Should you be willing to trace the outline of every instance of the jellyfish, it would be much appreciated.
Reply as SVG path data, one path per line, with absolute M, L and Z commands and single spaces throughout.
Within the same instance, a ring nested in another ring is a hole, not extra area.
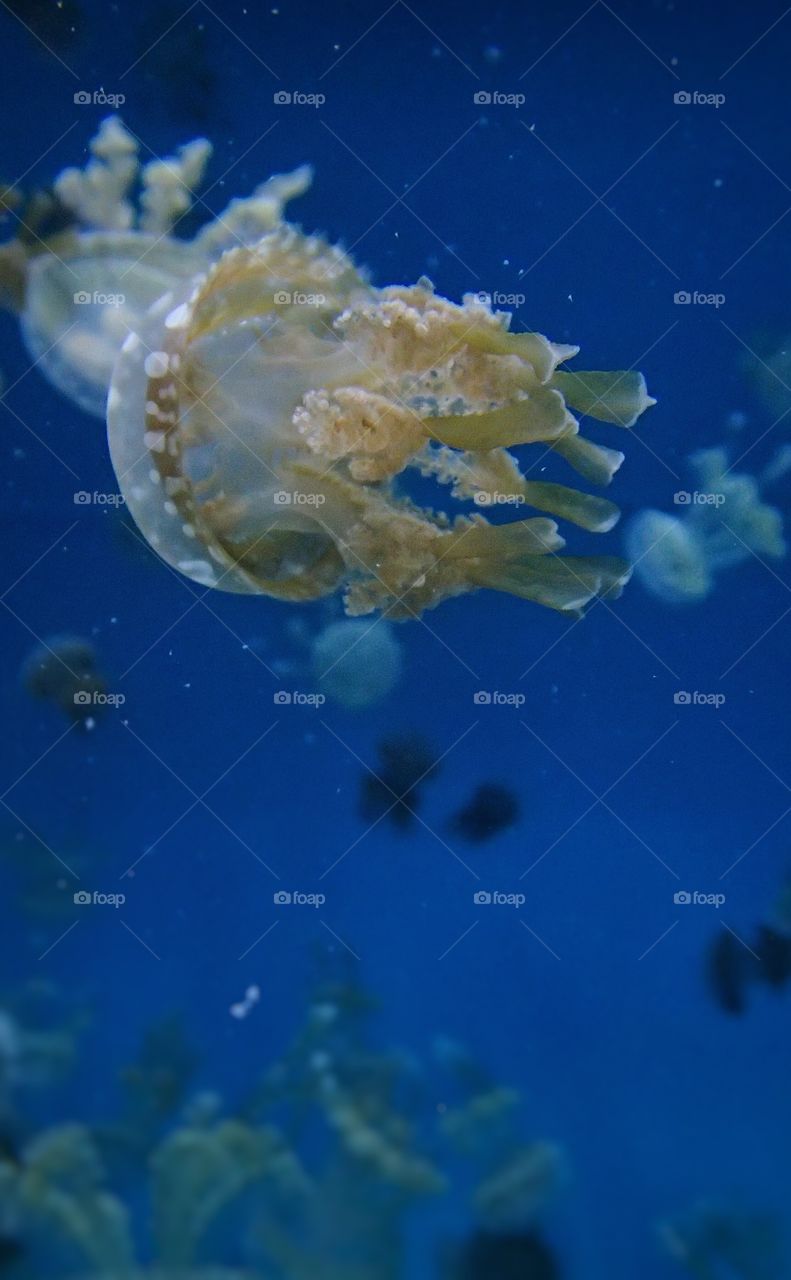
M 654 595 L 667 603 L 690 603 L 702 600 L 712 591 L 713 579 L 708 564 L 704 545 L 696 532 L 685 519 L 652 509 L 645 509 L 633 518 L 626 530 L 626 549 L 640 581 Z
M 674 497 L 685 513 L 676 517 L 650 508 L 637 514 L 626 529 L 626 547 L 640 581 L 655 596 L 670 603 L 692 603 L 703 600 L 713 591 L 718 573 L 748 560 L 751 554 L 779 559 L 786 553 L 781 512 L 763 500 L 762 489 L 780 479 L 789 468 L 786 450 L 779 451 L 760 478 L 732 470 L 725 447 L 718 447 L 697 451 L 688 459 L 699 486 L 694 492 L 680 491 Z
M 401 646 L 392 627 L 382 620 L 372 623 L 365 619 L 343 619 L 331 622 L 314 639 L 311 651 L 312 666 L 318 688 L 334 701 L 349 709 L 360 709 L 378 703 L 389 694 L 399 678 L 402 666 Z
M 507 446 L 533 444 L 554 451 L 592 483 L 608 484 L 624 455 L 584 439 L 569 406 L 627 428 L 650 403 L 641 374 L 563 373 L 557 367 L 577 351 L 535 334 L 511 334 L 506 317 L 472 294 L 459 306 L 439 296 L 426 278 L 414 286 L 372 289 L 342 250 L 283 225 L 251 247 L 234 247 L 185 291 L 173 290 L 153 306 L 140 330 L 127 338 L 114 369 L 108 401 L 110 454 L 130 512 L 155 550 L 173 566 L 204 586 L 300 602 L 341 593 L 349 617 L 378 611 L 393 619 L 415 617 L 450 597 L 482 588 L 496 589 L 575 615 L 595 596 L 618 596 L 630 574 L 625 562 L 610 556 L 559 557 L 563 545 L 554 514 L 595 532 L 608 531 L 619 517 L 615 504 L 561 485 L 528 480 Z M 496 525 L 481 514 L 450 516 L 420 509 L 397 484 L 408 469 L 449 488 L 461 501 L 525 503 L 548 514 Z
M 582 436 L 577 414 L 630 429 L 652 401 L 639 372 L 572 372 L 564 367 L 579 348 L 511 329 L 511 318 L 477 293 L 452 303 L 423 278 L 414 285 L 375 288 L 343 249 L 283 221 L 284 204 L 309 186 L 310 169 L 275 176 L 206 224 L 190 241 L 175 234 L 176 222 L 189 210 L 212 149 L 205 138 L 189 142 L 173 157 L 140 165 L 137 141 L 116 116 L 103 121 L 85 168 L 66 169 L 54 183 L 54 197 L 67 225 L 52 237 L 20 235 L 0 250 L 0 297 L 18 309 L 27 346 L 46 376 L 69 398 L 95 414 L 107 413 L 111 457 L 130 512 L 148 541 L 166 561 L 203 586 L 301 603 L 341 593 L 347 614 L 412 618 L 452 597 L 487 587 L 576 616 L 596 597 L 618 597 L 630 576 L 629 564 L 615 555 L 565 556 L 556 516 L 595 534 L 610 531 L 620 515 L 615 503 L 562 484 L 528 478 L 510 448 L 537 446 L 537 461 L 552 452 L 592 485 L 608 485 L 625 455 Z M 477 507 L 471 514 L 421 508 L 409 495 L 409 479 L 419 476 L 449 491 L 452 501 Z M 481 508 L 529 507 L 541 514 L 502 523 L 489 521 Z M 136 183 L 142 190 L 136 206 L 129 195 Z
M 97 656 L 92 643 L 79 637 L 62 635 L 53 637 L 37 646 L 24 662 L 22 669 L 22 681 L 31 695 L 55 705 L 76 723 L 87 729 L 92 729 L 97 706 L 105 701 L 106 683 L 97 666 Z

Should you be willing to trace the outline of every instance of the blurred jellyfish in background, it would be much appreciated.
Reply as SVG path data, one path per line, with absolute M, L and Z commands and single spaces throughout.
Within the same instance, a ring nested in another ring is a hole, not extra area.
M 783 325 L 773 328 L 767 328 L 753 335 L 750 342 L 751 350 L 743 357 L 748 376 L 756 391 L 760 401 L 771 417 L 773 422 L 780 423 L 787 429 L 791 426 L 791 419 L 787 416 L 791 410 L 791 335 L 782 331 Z
M 734 1204 L 707 1201 L 697 1205 L 690 1211 L 659 1225 L 659 1236 L 666 1253 L 677 1261 L 688 1275 L 698 1280 L 727 1280 L 777 1280 L 786 1273 L 783 1263 L 782 1235 L 779 1222 L 767 1213 L 756 1211 Z
M 781 511 L 762 500 L 762 488 L 776 482 L 791 466 L 788 450 L 780 450 L 760 478 L 730 469 L 727 449 L 718 447 L 698 451 L 689 458 L 698 485 L 694 492 L 678 491 L 674 500 L 684 513 L 676 516 L 648 508 L 633 518 L 626 531 L 626 550 L 639 580 L 649 592 L 667 603 L 693 603 L 703 600 L 714 590 L 719 573 L 749 560 L 752 555 L 780 559 L 786 552 Z
M 216 222 L 209 223 L 189 242 L 172 234 L 175 225 L 190 209 L 213 147 L 201 137 L 179 148 L 177 155 L 140 164 L 138 141 L 116 116 L 106 118 L 90 144 L 91 157 L 84 168 L 68 167 L 56 178 L 52 191 L 27 198 L 16 190 L 1 192 L 2 208 L 17 226 L 17 236 L 0 246 L 0 303 L 18 313 L 25 342 L 32 357 L 55 387 L 89 413 L 104 419 L 109 384 L 116 357 L 129 332 L 138 329 L 148 308 L 164 294 L 203 270 L 230 245 L 256 238 L 279 221 L 284 202 L 309 186 L 310 172 L 306 167 L 260 185 L 248 200 L 235 200 Z M 140 185 L 139 201 L 132 201 L 132 191 Z
M 339 705 L 355 710 L 371 706 L 383 700 L 396 685 L 402 670 L 402 650 L 393 627 L 384 620 L 343 619 L 329 623 L 312 641 L 311 662 L 317 689 Z
M 93 644 L 85 639 L 68 634 L 53 637 L 37 646 L 24 662 L 21 673 L 24 686 L 33 696 L 55 705 L 72 720 L 86 729 L 93 728 L 96 711 L 106 702 L 107 683 L 98 668 L 98 660 Z
M 78 1120 L 22 1131 L 11 1148 L 0 1147 L 0 1249 L 7 1235 L 11 1255 L 27 1260 L 20 1279 L 64 1272 L 97 1277 L 167 1277 L 171 1280 L 276 1276 L 283 1280 L 395 1280 L 404 1275 L 410 1208 L 473 1188 L 467 1215 L 470 1236 L 453 1255 L 447 1276 L 456 1280 L 556 1280 L 560 1273 L 540 1235 L 542 1213 L 557 1187 L 560 1153 L 550 1142 L 526 1138 L 518 1114 L 519 1094 L 492 1082 L 474 1061 L 426 1062 L 398 1048 L 381 1048 L 367 1030 L 373 1001 L 358 985 L 324 976 L 286 1052 L 269 1062 L 252 1094 L 235 1110 L 215 1090 L 192 1091 L 193 1058 L 177 1025 L 164 1024 L 147 1035 L 139 1059 L 122 1077 L 126 1102 L 116 1119 L 94 1123 Z M 20 1054 L 19 1027 L 0 1021 L 0 1063 L 5 1033 L 12 1060 Z M 148 1213 L 136 1213 L 145 1196 Z
M 521 1100 L 518 1091 L 494 1083 L 462 1046 L 441 1036 L 434 1044 L 438 1060 L 454 1073 L 464 1096 L 443 1111 L 440 1130 L 463 1161 L 473 1160 L 480 1171 L 470 1201 L 474 1225 L 468 1237 L 448 1253 L 446 1274 L 449 1280 L 560 1280 L 560 1266 L 540 1230 L 541 1217 L 569 1181 L 566 1155 L 556 1143 L 542 1140 L 525 1143 L 520 1137 L 515 1123 Z
M 76 1037 L 84 1021 L 81 1014 L 72 1013 L 64 1020 L 61 995 L 46 984 L 28 984 L 0 1002 L 0 1151 L 4 1144 L 14 1150 L 19 1135 L 25 1127 L 24 1109 L 31 1093 L 49 1089 L 71 1070 L 77 1058 Z

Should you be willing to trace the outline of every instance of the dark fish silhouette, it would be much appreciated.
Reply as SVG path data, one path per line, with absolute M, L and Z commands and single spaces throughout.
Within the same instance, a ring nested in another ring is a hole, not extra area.
M 767 925 L 760 925 L 758 931 L 755 949 L 761 960 L 761 977 L 771 986 L 780 988 L 791 978 L 791 937 Z
M 41 46 L 48 46 L 50 50 L 64 52 L 73 46 L 76 36 L 83 27 L 83 15 L 78 5 L 70 0 L 58 0 L 57 4 L 51 0 L 6 0 L 6 6 L 30 32 L 32 44 L 46 56 L 47 49 Z
M 454 1280 L 560 1280 L 561 1274 L 558 1263 L 548 1245 L 534 1232 L 500 1234 L 481 1230 L 472 1235 L 462 1249 L 452 1273 Z
M 743 1013 L 747 1006 L 746 989 L 752 977 L 755 963 L 743 944 L 731 933 L 723 929 L 716 937 L 709 951 L 707 973 L 710 989 L 718 1005 L 726 1012 L 737 1015 Z
M 405 830 L 412 822 L 420 800 L 418 788 L 437 772 L 436 755 L 424 739 L 415 733 L 388 737 L 378 745 L 379 767 L 372 773 L 366 773 L 361 780 L 360 812 L 365 821 L 374 822 L 386 815 L 395 826 Z
M 216 45 L 216 31 L 211 31 L 212 21 L 205 13 L 199 16 L 179 5 L 157 8 L 155 21 L 146 18 L 139 34 L 137 49 L 144 81 L 156 95 L 157 103 L 176 119 L 189 121 L 202 127 L 216 121 L 218 77 L 211 64 L 212 50 Z
M 516 794 L 507 787 L 493 783 L 485 783 L 478 786 L 469 802 L 458 811 L 451 820 L 451 829 L 472 843 L 482 843 L 515 824 L 519 816 L 519 804 Z
M 716 937 L 709 951 L 707 968 L 709 985 L 716 1002 L 726 1012 L 737 1015 L 743 1013 L 747 1007 L 749 988 L 761 982 L 776 990 L 782 989 L 791 977 L 791 935 L 772 926 L 760 924 L 748 947 L 730 932 L 724 930 Z

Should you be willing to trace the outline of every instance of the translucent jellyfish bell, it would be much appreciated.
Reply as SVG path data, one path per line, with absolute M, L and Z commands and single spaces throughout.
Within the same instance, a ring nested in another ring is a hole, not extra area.
M 108 405 L 109 439 L 114 466 L 129 509 L 153 547 L 174 566 L 202 584 L 305 601 L 343 589 L 349 615 L 381 610 L 394 617 L 412 617 L 448 597 L 487 586 L 575 614 L 595 595 L 618 595 L 630 573 L 624 561 L 609 557 L 557 557 L 563 543 L 554 520 L 539 516 L 494 527 L 480 514 L 451 518 L 419 509 L 397 489 L 397 477 L 411 468 L 451 488 L 452 496 L 465 502 L 527 504 L 600 533 L 612 527 L 619 514 L 614 504 L 563 486 L 526 480 L 506 446 L 533 443 L 554 450 L 592 483 L 607 483 L 624 459 L 621 453 L 584 440 L 569 405 L 626 428 L 651 402 L 639 373 L 557 373 L 557 366 L 576 352 L 535 334 L 510 334 L 507 317 L 470 296 L 459 306 L 436 295 L 428 280 L 410 288 L 372 289 L 341 250 L 282 225 L 251 247 L 233 248 L 187 290 L 174 290 L 154 306 L 137 333 L 127 340 L 115 368 Z
M 695 452 L 688 461 L 697 475 L 699 489 L 676 496 L 683 500 L 682 515 L 670 515 L 654 510 L 643 510 L 630 523 L 626 532 L 626 548 L 639 579 L 648 591 L 669 603 L 692 603 L 704 599 L 714 588 L 716 577 L 722 571 L 749 560 L 751 556 L 781 558 L 786 552 L 781 511 L 764 501 L 760 487 L 785 473 L 785 461 L 780 454 L 760 479 L 731 469 L 726 448 L 716 447 Z
M 115 360 L 126 336 L 137 328 L 149 307 L 180 280 L 192 278 L 204 262 L 189 244 L 134 233 L 122 234 L 89 233 L 80 237 L 67 257 L 47 254 L 34 259 L 29 268 L 25 304 L 20 320 L 28 350 L 52 384 L 85 411 L 104 419 L 108 389 Z
M 691 527 L 682 519 L 656 510 L 648 509 L 639 513 L 631 522 L 627 529 L 626 540 L 627 553 L 641 582 L 656 596 L 670 603 L 692 602 L 704 599 L 711 589 L 712 583 L 704 546 Z
M 392 628 L 383 620 L 346 619 L 332 622 L 319 633 L 312 644 L 311 657 L 317 689 L 347 708 L 357 709 L 373 705 L 386 697 L 398 680 L 402 667 L 401 648 Z

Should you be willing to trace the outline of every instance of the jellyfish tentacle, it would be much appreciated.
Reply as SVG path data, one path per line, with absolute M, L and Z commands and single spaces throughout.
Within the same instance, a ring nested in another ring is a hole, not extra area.
M 625 459 L 625 455 L 620 451 L 596 444 L 576 433 L 569 433 L 552 442 L 550 447 L 561 456 L 580 474 L 591 483 L 604 486 L 609 484 Z
M 432 438 L 455 449 L 479 451 L 531 443 L 543 443 L 557 440 L 569 432 L 569 415 L 562 396 L 559 391 L 539 391 L 494 410 L 464 414 L 445 414 L 425 419 L 426 428 Z
M 452 485 L 453 498 L 473 500 L 480 506 L 488 506 L 494 499 L 507 504 L 524 504 L 569 521 L 592 532 L 608 532 L 620 519 L 620 510 L 615 503 L 596 495 L 592 495 L 555 483 L 529 480 L 522 474 L 517 460 L 504 449 L 496 449 L 484 454 L 460 453 L 448 448 L 431 448 L 418 455 L 413 464 L 422 474 L 433 476 L 438 482 Z
M 656 405 L 656 400 L 648 395 L 644 375 L 634 370 L 612 372 L 592 371 L 557 371 L 551 376 L 550 385 L 562 393 L 567 404 L 582 414 L 625 428 L 632 427 L 646 408 Z

